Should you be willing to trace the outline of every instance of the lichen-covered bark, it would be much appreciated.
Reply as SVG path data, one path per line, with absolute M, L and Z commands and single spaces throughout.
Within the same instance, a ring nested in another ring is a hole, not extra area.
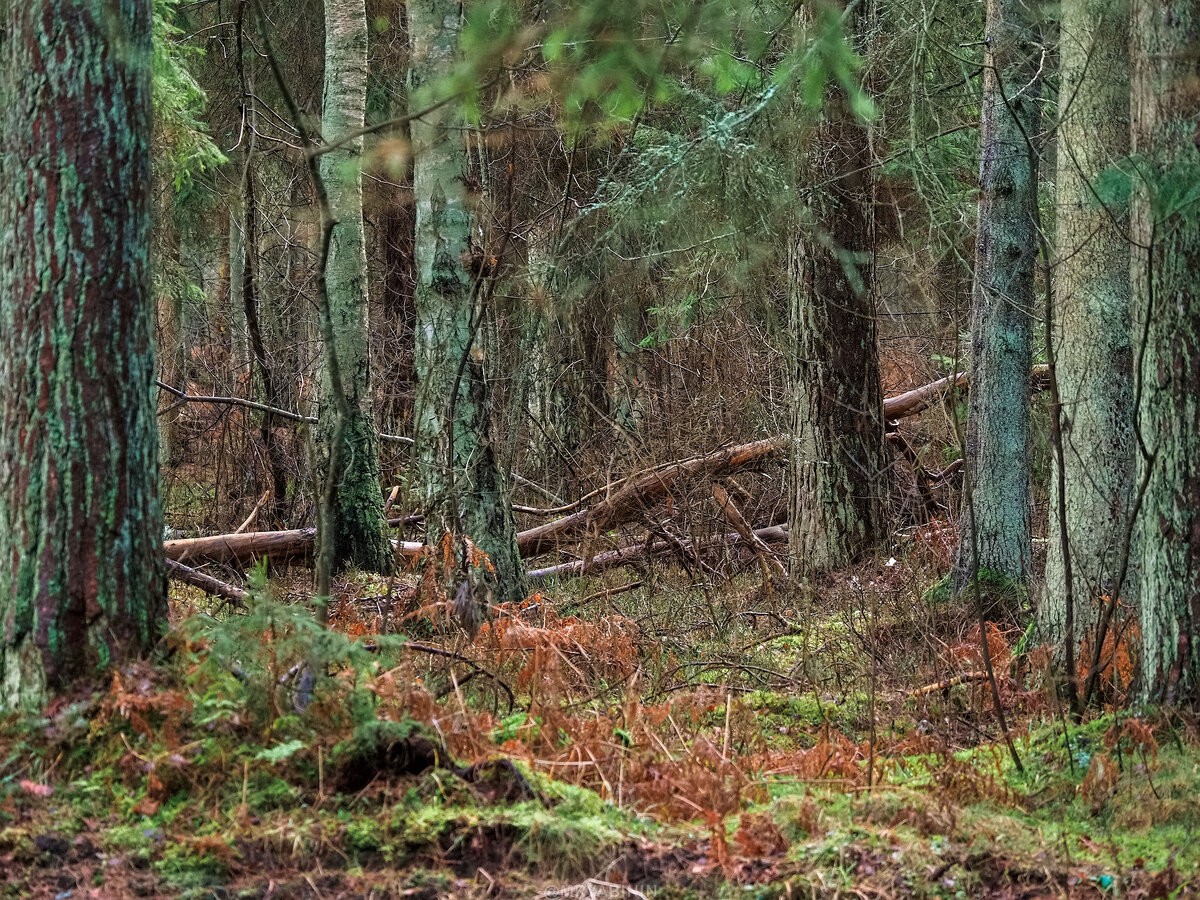
M 0 400 L 0 709 L 35 707 L 52 691 L 138 653 L 153 644 L 165 619 L 152 344 L 153 310 L 148 263 L 151 4 L 147 0 L 29 0 L 8 5 L 0 82 L 0 186 L 0 383 L 5 387 Z
M 503 600 L 519 599 L 524 593 L 524 570 L 517 548 L 506 476 L 499 467 L 490 391 L 486 378 L 486 352 L 482 344 L 486 329 L 474 326 L 478 315 L 477 279 L 470 270 L 473 228 L 471 205 L 465 180 L 468 165 L 461 114 L 453 102 L 413 122 L 417 282 L 415 359 L 418 382 L 415 415 L 416 459 L 421 500 L 430 539 L 444 532 L 465 533 L 487 552 L 498 574 L 497 596 Z M 431 86 L 453 69 L 461 23 L 461 5 L 451 0 L 413 0 L 407 4 L 411 51 L 411 79 L 415 106 L 429 100 Z
M 1076 648 L 1095 627 L 1102 597 L 1111 593 L 1119 573 L 1134 484 L 1133 391 L 1130 327 L 1128 216 L 1121 201 L 1100 202 L 1098 177 L 1127 156 L 1129 144 L 1128 0 L 1063 0 L 1060 33 L 1061 76 L 1057 146 L 1056 246 L 1053 272 L 1055 361 L 1062 406 L 1062 446 L 1066 525 L 1075 603 L 1073 631 Z M 1062 535 L 1056 511 L 1060 502 L 1057 473 L 1051 479 L 1051 511 L 1044 593 L 1038 609 L 1043 638 L 1057 644 L 1064 637 L 1066 588 Z M 1131 597 L 1133 580 L 1127 577 L 1121 593 Z
M 1037 135 L 1040 47 L 1033 17 L 1035 8 L 1023 0 L 988 0 L 981 136 L 980 200 L 972 306 L 972 383 L 967 431 L 966 476 L 971 492 L 971 506 L 964 502 L 959 519 L 959 548 L 954 571 L 954 585 L 960 589 L 972 579 L 976 561 L 971 550 L 977 539 L 979 568 L 1002 577 L 1026 582 L 1031 568 L 1029 433 L 1031 342 L 1031 311 L 1034 300 L 1034 270 L 1038 244 L 1034 212 L 1038 191 L 1027 140 Z
M 825 185 L 810 201 L 817 223 L 797 232 L 790 244 L 788 258 L 790 319 L 793 359 L 793 389 L 789 550 L 794 571 L 810 573 L 844 566 L 873 545 L 883 532 L 882 481 L 884 469 L 884 435 L 872 273 L 873 236 L 868 134 L 842 99 L 830 101 L 826 116 L 813 142 L 813 182 Z
M 363 142 L 361 136 L 322 157 L 320 171 L 327 190 L 334 224 L 325 273 L 334 340 L 349 417 L 342 425 L 342 446 L 330 520 L 336 569 L 351 564 L 374 572 L 390 571 L 392 556 L 385 529 L 376 433 L 371 412 L 368 325 L 367 261 L 363 233 L 361 157 Z M 363 126 L 367 87 L 367 26 L 364 0 L 325 0 L 325 86 L 322 131 L 325 141 L 333 141 Z M 317 438 L 321 477 L 327 478 L 338 411 L 327 370 L 323 369 Z
M 1137 545 L 1141 564 L 1140 583 L 1143 679 L 1149 699 L 1192 704 L 1200 700 L 1200 345 L 1200 210 L 1195 200 L 1179 203 L 1200 181 L 1200 55 L 1200 8 L 1194 0 L 1136 0 L 1133 6 L 1132 69 L 1132 149 L 1143 177 L 1132 207 L 1134 336 L 1138 344 L 1145 337 L 1137 427 L 1152 456 L 1139 462 L 1143 471 L 1150 465 L 1150 477 L 1137 522 Z

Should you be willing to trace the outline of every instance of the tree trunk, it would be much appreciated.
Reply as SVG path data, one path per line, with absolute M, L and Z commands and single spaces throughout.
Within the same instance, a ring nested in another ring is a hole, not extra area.
M 1038 189 L 1028 144 L 1036 135 L 1040 49 L 1029 5 L 1022 0 L 988 0 L 981 130 L 980 203 L 972 306 L 972 379 L 965 460 L 969 495 L 959 517 L 959 547 L 954 570 L 954 586 L 960 589 L 971 582 L 977 565 L 988 576 L 1027 582 L 1031 567 L 1030 477 L 1029 472 L 1031 325 L 1037 240 L 1034 212 Z
M 148 146 L 151 117 L 151 4 L 134 0 L 28 0 L 7 8 L 0 154 L 4 199 L 0 209 L 0 478 L 0 709 L 36 708 L 48 692 L 140 653 L 155 642 L 166 617 L 154 395 L 153 310 L 148 260 L 151 175 Z
M 162 380 L 168 384 L 187 390 L 187 361 L 183 325 L 185 287 L 180 259 L 181 237 L 178 223 L 160 221 L 159 226 L 168 232 L 158 259 L 159 265 L 156 341 Z M 183 410 L 175 404 L 176 398 L 165 392 L 159 391 L 160 403 L 165 409 L 158 419 L 160 450 L 160 466 L 167 468 L 179 460 L 181 453 L 179 433 Z M 166 211 L 165 219 L 171 215 Z
M 229 338 L 228 345 L 232 375 L 236 384 L 244 384 L 250 380 L 251 360 L 243 294 L 244 287 L 245 245 L 243 230 L 243 216 L 237 199 L 230 200 L 229 214 L 228 316 Z M 233 393 L 242 393 L 235 389 Z
M 371 413 L 368 335 L 368 291 L 362 205 L 362 140 L 361 136 L 322 157 L 320 167 L 335 222 L 325 271 L 334 342 L 349 417 L 340 423 L 342 445 L 330 519 L 334 567 L 339 570 L 349 564 L 374 572 L 390 572 L 392 557 L 383 515 L 376 433 Z M 363 126 L 367 86 L 367 26 L 364 0 L 325 0 L 325 89 L 322 128 L 324 140 L 333 141 Z M 330 446 L 338 430 L 338 407 L 328 373 L 323 365 L 317 438 L 319 469 L 322 481 L 329 476 Z
M 431 542 L 444 532 L 464 533 L 488 554 L 497 574 L 499 600 L 516 600 L 524 595 L 524 573 L 518 552 L 506 477 L 497 464 L 498 453 L 481 337 L 481 276 L 472 271 L 472 248 L 473 220 L 466 181 L 468 161 L 463 138 L 464 122 L 456 104 L 451 103 L 413 122 L 417 278 L 416 293 L 417 325 L 415 356 L 418 384 L 415 418 L 416 459 L 422 508 Z M 412 107 L 422 107 L 455 64 L 461 6 L 450 0 L 414 0 L 406 6 L 411 44 Z
M 1058 507 L 1065 502 L 1067 544 L 1073 578 L 1075 653 L 1097 622 L 1100 598 L 1111 593 L 1118 575 L 1134 483 L 1133 389 L 1130 326 L 1128 217 L 1119 204 L 1099 202 L 1097 178 L 1127 155 L 1129 146 L 1128 5 L 1124 0 L 1063 0 L 1060 34 L 1061 83 L 1057 149 L 1056 249 L 1053 275 L 1055 361 L 1062 407 L 1063 496 L 1059 496 L 1057 473 L 1051 476 L 1051 508 L 1045 588 L 1038 612 L 1044 640 L 1059 644 L 1065 635 L 1066 607 L 1065 563 Z
M 612 328 L 612 357 L 609 392 L 611 416 L 619 438 L 640 439 L 647 411 L 646 377 L 641 340 L 644 335 L 642 306 L 635 294 L 611 299 L 615 300 Z
M 876 542 L 883 532 L 882 482 L 885 468 L 884 431 L 873 289 L 873 222 L 868 134 L 843 97 L 829 99 L 805 178 L 823 186 L 812 192 L 810 202 L 815 223 L 797 229 L 788 247 L 788 281 L 793 384 L 789 552 L 795 573 L 825 571 L 846 565 Z
M 1200 358 L 1200 211 L 1193 192 L 1200 177 L 1200 147 L 1195 143 L 1200 114 L 1196 47 L 1200 45 L 1200 10 L 1195 0 L 1138 0 L 1134 3 L 1132 51 L 1132 147 L 1143 181 L 1135 195 L 1132 212 L 1134 336 L 1146 342 L 1140 368 L 1140 401 L 1137 426 L 1151 456 L 1140 460 L 1144 476 L 1149 476 L 1137 528 L 1141 581 L 1142 671 L 1148 698 L 1169 703 L 1194 703 L 1200 699 Z

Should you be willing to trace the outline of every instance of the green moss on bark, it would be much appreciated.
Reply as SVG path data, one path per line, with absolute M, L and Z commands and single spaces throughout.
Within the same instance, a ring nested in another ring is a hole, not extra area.
M 150 86 L 150 5 L 132 0 L 37 1 L 9 8 L 0 104 L 3 116 L 0 175 L 6 199 L 0 207 L 0 409 L 0 594 L 0 708 L 35 707 L 46 694 L 150 647 L 165 620 L 151 333 L 153 312 L 148 267 Z
M 321 170 L 335 222 L 326 267 L 326 282 L 337 358 L 350 415 L 342 425 L 342 449 L 330 523 L 332 530 L 335 569 L 351 564 L 372 572 L 390 572 L 393 557 L 386 533 L 379 473 L 377 438 L 370 406 L 370 365 L 368 339 L 367 263 L 363 230 L 362 197 L 362 140 L 361 136 L 322 156 Z M 331 142 L 363 126 L 367 87 L 367 27 L 364 0 L 325 0 L 326 46 L 323 136 Z M 326 368 L 322 368 L 322 394 L 317 432 L 319 469 L 322 479 L 329 477 L 330 446 L 335 434 L 338 403 Z

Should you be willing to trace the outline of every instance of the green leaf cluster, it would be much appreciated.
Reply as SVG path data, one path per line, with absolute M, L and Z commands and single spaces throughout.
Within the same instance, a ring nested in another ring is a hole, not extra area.
M 153 21 L 153 92 L 158 166 L 173 187 L 178 208 L 193 206 L 202 198 L 197 193 L 214 169 L 227 161 L 212 139 L 203 120 L 207 97 L 189 69 L 189 61 L 203 55 L 203 50 L 184 41 L 182 31 L 174 22 L 180 0 L 154 0 Z

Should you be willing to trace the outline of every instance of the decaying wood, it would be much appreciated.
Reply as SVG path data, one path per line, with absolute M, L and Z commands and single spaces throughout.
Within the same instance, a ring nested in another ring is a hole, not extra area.
M 680 481 L 699 476 L 714 478 L 775 457 L 790 445 L 789 435 L 777 436 L 730 447 L 690 459 L 665 464 L 614 483 L 564 508 L 574 508 L 587 499 L 606 495 L 606 499 L 568 515 L 518 533 L 518 544 L 522 557 L 532 557 L 545 553 L 562 543 L 572 543 L 587 533 L 600 534 L 635 517 L 639 512 L 663 497 Z M 167 558 L 178 561 L 197 560 L 248 562 L 258 557 L 295 558 L 311 556 L 315 542 L 315 528 L 284 531 L 229 534 L 164 542 Z M 891 422 L 926 409 L 954 386 L 966 387 L 970 374 L 962 372 L 883 400 L 884 416 Z M 618 566 L 647 552 L 646 546 L 641 545 L 600 553 L 586 563 L 588 573 Z M 545 573 L 568 574 L 577 568 L 583 571 L 584 559 L 532 571 L 531 577 L 546 577 Z M 421 542 L 398 542 L 397 549 L 402 556 L 417 556 L 423 549 Z M 204 398 L 163 387 L 190 400 L 227 401 L 237 398 Z M 1032 373 L 1037 388 L 1046 377 L 1046 366 L 1036 366 Z M 649 552 L 656 553 L 672 549 L 669 541 L 653 542 Z M 933 481 L 952 473 L 954 466 L 933 477 Z M 753 533 L 769 543 L 775 539 L 763 537 L 761 528 Z M 405 517 L 404 524 L 416 522 L 419 517 Z M 741 541 L 747 540 L 741 533 L 731 536 Z M 726 541 L 730 536 L 718 536 L 714 542 Z M 557 510 L 539 510 L 542 514 Z
M 169 560 L 184 561 L 235 561 L 244 563 L 263 557 L 282 559 L 311 556 L 315 543 L 315 527 L 292 530 L 219 535 L 197 538 L 164 541 L 164 551 Z M 416 556 L 423 550 L 424 543 L 404 541 L 396 544 L 397 552 L 403 556 Z
M 242 603 L 247 599 L 248 595 L 246 591 L 234 585 L 224 582 L 172 559 L 166 559 L 167 574 L 171 579 L 197 587 L 212 595 L 221 597 L 235 603 Z
M 989 676 L 986 671 L 976 671 L 962 674 L 943 681 L 927 685 L 911 692 L 909 697 L 923 696 L 940 691 L 949 689 L 956 686 L 968 683 L 987 680 Z
M 397 485 L 392 488 L 387 500 L 385 502 L 383 510 L 383 516 L 386 518 L 399 495 L 401 486 Z
M 237 529 L 232 534 L 241 534 L 247 529 L 257 516 L 263 505 L 271 495 L 271 490 L 268 488 L 262 495 L 250 513 Z
M 676 544 L 665 539 L 647 543 L 632 544 L 618 549 L 597 554 L 589 560 L 581 559 L 529 571 L 526 576 L 534 581 L 554 577 L 570 577 L 592 574 L 640 561 L 650 557 L 679 551 Z M 696 552 L 723 545 L 732 546 L 745 542 L 740 534 L 730 533 L 696 541 L 685 541 L 686 545 Z M 754 530 L 753 535 L 766 543 L 786 543 L 787 526 L 776 525 Z
M 970 380 L 970 373 L 965 371 L 935 381 L 884 400 L 883 405 L 885 419 L 893 421 L 917 414 L 936 402 L 953 388 L 966 388 Z M 1042 389 L 1048 376 L 1048 365 L 1033 366 L 1031 376 L 1035 389 Z
M 609 498 L 589 508 L 522 532 L 518 534 L 518 546 L 523 556 L 534 556 L 553 548 L 557 544 L 579 536 L 589 530 L 603 532 L 627 519 L 631 514 L 663 496 L 682 478 L 704 475 L 711 477 L 773 456 L 789 444 L 786 435 L 727 448 L 713 453 L 676 463 L 628 482 Z
M 190 394 L 183 390 L 174 387 L 160 380 L 156 380 L 156 386 L 179 399 L 158 414 L 163 415 L 183 404 L 190 403 L 203 403 L 215 405 L 232 405 L 269 413 L 274 416 L 305 424 L 317 424 L 317 418 L 300 414 L 289 410 L 241 398 L 234 397 Z M 379 432 L 380 441 L 410 445 L 414 443 L 413 438 Z
M 713 496 L 727 518 L 739 534 L 753 548 L 763 572 L 764 584 L 770 592 L 772 588 L 772 578 L 786 579 L 786 569 L 764 541 L 756 536 L 722 484 L 715 483 L 711 486 Z

